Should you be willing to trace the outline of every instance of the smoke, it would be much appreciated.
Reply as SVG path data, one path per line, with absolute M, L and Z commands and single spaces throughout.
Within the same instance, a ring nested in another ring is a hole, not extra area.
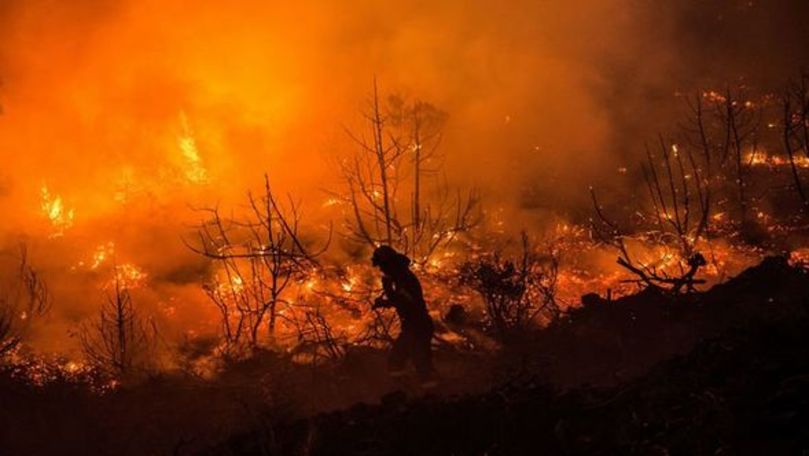
M 3 125 L 4 150 L 18 151 L 11 177 L 16 191 L 32 177 L 78 195 L 93 214 L 104 208 L 104 201 L 87 202 L 85 188 L 107 189 L 125 166 L 132 168 L 132 177 L 141 180 L 185 165 L 175 143 L 183 114 L 196 135 L 203 166 L 236 195 L 265 169 L 281 184 L 305 191 L 322 180 L 328 170 L 315 164 L 346 145 L 342 126 L 356 126 L 374 75 L 385 92 L 403 91 L 437 104 L 453 116 L 445 147 L 461 175 L 470 175 L 470 181 L 494 178 L 493 189 L 514 181 L 513 172 L 530 175 L 548 165 L 562 169 L 571 155 L 585 155 L 579 164 L 598 169 L 608 128 L 604 110 L 588 89 L 601 79 L 596 63 L 608 49 L 631 38 L 621 26 L 632 20 L 625 1 L 599 2 L 576 6 L 525 5 L 473 6 L 460 2 L 406 2 L 395 5 L 361 2 L 347 8 L 342 1 L 296 6 L 250 2 L 227 8 L 209 1 L 188 8 L 183 2 L 104 2 L 87 0 L 66 6 L 53 2 L 6 2 L 3 15 L 2 64 L 5 115 Z
M 673 94 L 733 79 L 771 83 L 797 69 L 805 56 L 805 28 L 796 23 L 808 7 L 797 1 L 758 2 L 716 1 L 575 0 L 570 2 L 357 1 L 287 2 L 245 1 L 227 6 L 220 2 L 78 0 L 73 2 L 7 0 L 0 4 L 0 155 L 0 208 L 5 217 L 2 234 L 7 245 L 23 238 L 52 277 L 60 304 L 53 317 L 67 328 L 94 310 L 103 293 L 67 272 L 86 269 L 98 247 L 113 241 L 117 262 L 133 262 L 149 274 L 150 288 L 141 298 L 193 325 L 204 321 L 204 298 L 193 292 L 202 267 L 180 241 L 198 216 L 190 207 L 205 205 L 233 206 L 268 173 L 276 188 L 302 198 L 306 215 L 316 214 L 325 197 L 322 190 L 336 185 L 332 157 L 351 148 L 343 128 L 358 129 L 374 77 L 385 93 L 400 93 L 430 101 L 450 114 L 443 142 L 448 179 L 457 184 L 480 186 L 489 204 L 519 211 L 582 209 L 588 184 L 616 179 L 616 168 L 631 165 L 638 143 L 655 132 L 669 129 L 678 103 Z M 60 198 L 63 213 L 73 212 L 71 226 L 57 238 L 42 208 L 43 187 Z

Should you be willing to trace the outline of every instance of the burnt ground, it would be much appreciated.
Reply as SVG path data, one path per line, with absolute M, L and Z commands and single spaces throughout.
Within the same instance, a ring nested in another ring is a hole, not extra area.
M 421 391 L 410 378 L 394 384 L 384 372 L 384 352 L 354 351 L 338 364 L 311 368 L 294 364 L 271 352 L 232 366 L 213 382 L 173 375 L 158 377 L 99 396 L 67 380 L 35 388 L 0 371 L 0 454 L 457 454 L 801 454 L 809 445 L 801 432 L 809 427 L 809 274 L 779 258 L 771 258 L 707 292 L 675 298 L 651 290 L 610 302 L 594 296 L 551 327 L 517 337 L 497 351 L 440 349 L 435 353 L 443 382 L 437 390 Z
M 509 349 L 512 356 L 522 360 L 522 368 L 511 381 L 484 393 L 449 397 L 432 396 L 409 398 L 402 392 L 388 394 L 379 405 L 357 405 L 349 409 L 287 423 L 278 423 L 268 417 L 250 432 L 234 436 L 210 450 L 207 454 L 361 454 L 365 455 L 568 454 L 805 454 L 809 447 L 809 277 L 804 270 L 789 267 L 783 259 L 771 258 L 726 283 L 701 294 L 675 299 L 649 291 L 612 302 L 592 298 L 564 321 L 520 343 L 521 349 Z M 580 382 L 600 376 L 611 386 L 593 386 Z M 547 375 L 538 375 L 531 364 L 545 364 Z M 561 389 L 560 378 L 578 386 Z M 658 359 L 657 365 L 641 375 L 636 375 Z

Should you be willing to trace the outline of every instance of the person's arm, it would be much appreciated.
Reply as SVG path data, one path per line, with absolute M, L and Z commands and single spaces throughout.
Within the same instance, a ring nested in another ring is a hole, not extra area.
M 396 294 L 397 288 L 398 288 L 395 283 L 393 278 L 389 276 L 385 275 L 382 277 L 383 295 L 389 299 L 393 299 Z
M 376 298 L 372 307 L 372 309 L 382 308 L 386 308 L 395 307 L 396 292 L 393 284 L 393 280 L 389 277 L 384 274 L 382 278 L 383 291 L 382 295 Z
M 379 296 L 374 300 L 374 304 L 372 305 L 372 309 L 387 308 L 394 307 L 394 305 L 390 300 L 383 296 Z
M 398 284 L 394 287 L 391 282 L 390 288 L 385 293 L 386 300 L 389 304 L 390 307 L 401 308 L 406 308 L 411 306 L 414 301 L 414 297 L 408 289 Z

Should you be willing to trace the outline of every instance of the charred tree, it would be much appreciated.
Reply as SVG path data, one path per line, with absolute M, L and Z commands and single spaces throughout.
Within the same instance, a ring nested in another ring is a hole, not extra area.
M 119 278 L 116 271 L 113 291 L 109 292 L 96 318 L 82 326 L 78 334 L 83 353 L 90 364 L 109 375 L 119 379 L 130 376 L 136 372 L 146 370 L 151 363 L 157 331 L 155 324 L 142 318 L 134 305 L 129 291 Z
M 19 249 L 15 274 L 10 275 L 8 283 L 0 284 L 0 359 L 19 345 L 33 320 L 46 314 L 50 307 L 50 298 L 47 286 L 38 272 L 29 263 L 27 249 L 23 244 Z
M 745 100 L 746 93 L 743 89 L 733 90 L 728 86 L 724 95 L 716 100 L 716 115 L 724 134 L 718 169 L 726 175 L 729 181 L 734 182 L 738 214 L 742 233 L 746 234 L 751 229 L 750 208 L 750 200 L 748 192 L 748 164 L 745 159 L 745 151 L 749 149 L 751 157 L 755 157 L 758 151 L 758 129 L 762 112 L 753 101 Z M 733 166 L 727 166 L 730 160 Z
M 782 97 L 783 117 L 782 136 L 783 146 L 789 162 L 791 174 L 795 190 L 802 203 L 803 217 L 809 216 L 809 198 L 796 162 L 798 158 L 797 154 L 802 151 L 808 161 L 809 159 L 809 83 L 809 76 L 802 74 L 798 83 L 790 84 Z
M 369 112 L 365 116 L 371 138 L 346 130 L 357 150 L 341 162 L 341 172 L 346 189 L 344 193 L 334 195 L 348 207 L 346 223 L 351 240 L 374 247 L 388 243 L 420 263 L 424 263 L 440 247 L 450 244 L 459 234 L 469 232 L 479 221 L 479 197 L 474 190 L 463 196 L 460 191 L 453 192 L 442 178 L 443 158 L 439 152 L 440 139 L 446 115 L 434 106 L 422 101 L 408 102 L 398 97 L 391 97 L 383 104 L 375 82 Z
M 248 194 L 249 209 L 247 216 L 241 219 L 225 219 L 217 208 L 202 209 L 209 217 L 197 230 L 198 241 L 195 245 L 185 243 L 195 252 L 211 261 L 214 267 L 214 274 L 205 286 L 206 293 L 219 311 L 224 354 L 237 355 L 258 347 L 262 339 L 264 327 L 269 338 L 273 337 L 281 308 L 291 304 L 286 297 L 291 284 L 308 276 L 318 264 L 315 258 L 325 251 L 329 241 L 316 253 L 306 247 L 300 231 L 301 217 L 298 204 L 290 197 L 286 206 L 282 205 L 271 188 L 269 178 L 265 175 L 263 193 L 259 196 Z
M 792 106 L 791 96 L 788 92 L 783 98 L 782 102 L 783 106 L 783 145 L 790 165 L 790 169 L 796 191 L 802 203 L 802 209 L 805 213 L 809 207 L 809 201 L 807 198 L 795 160 L 795 129 Z
M 738 220 L 736 228 L 748 239 L 752 234 L 753 220 L 750 216 L 755 201 L 750 189 L 752 176 L 750 170 L 753 161 L 759 153 L 760 126 L 764 108 L 761 103 L 746 100 L 747 92 L 742 88 L 733 89 L 729 87 L 722 93 L 712 91 L 702 92 L 687 100 L 688 114 L 686 122 L 680 126 L 680 139 L 696 160 L 691 168 L 700 171 L 704 184 L 704 188 L 713 195 L 713 200 L 720 206 L 726 203 L 732 204 L 733 220 Z M 710 227 L 706 227 L 706 232 L 710 233 Z
M 799 83 L 793 91 L 797 104 L 797 121 L 800 138 L 801 147 L 807 159 L 809 159 L 809 73 L 803 72 Z
M 641 167 L 647 192 L 647 205 L 639 204 L 633 212 L 641 215 L 642 225 L 633 227 L 623 227 L 605 213 L 604 208 L 597 199 L 595 191 L 591 188 L 591 197 L 595 215 L 592 221 L 592 231 L 599 241 L 611 246 L 619 253 L 617 263 L 636 277 L 628 281 L 675 293 L 695 291 L 695 285 L 705 282 L 695 277 L 699 269 L 706 264 L 706 260 L 697 249 L 699 241 L 705 236 L 711 211 L 711 190 L 707 181 L 702 177 L 697 159 L 688 147 L 684 153 L 675 145 L 668 145 L 661 136 L 659 142 L 660 156 L 655 155 L 647 148 L 646 161 Z M 665 267 L 662 261 L 641 261 L 632 251 L 629 241 L 667 247 L 677 253 L 673 267 Z

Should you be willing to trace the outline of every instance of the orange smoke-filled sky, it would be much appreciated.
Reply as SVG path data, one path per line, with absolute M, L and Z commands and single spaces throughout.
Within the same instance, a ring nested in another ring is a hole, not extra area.
M 217 195 L 238 195 L 266 169 L 280 186 L 307 196 L 333 180 L 323 162 L 348 147 L 343 127 L 357 128 L 374 75 L 385 92 L 400 92 L 435 103 L 450 114 L 444 145 L 453 178 L 485 186 L 510 198 L 538 180 L 549 180 L 565 188 L 564 197 L 575 197 L 605 165 L 616 168 L 611 152 L 647 138 L 627 139 L 626 127 L 650 126 L 644 135 L 666 126 L 655 123 L 675 91 L 704 81 L 716 66 L 733 73 L 778 71 L 786 65 L 763 58 L 770 45 L 796 50 L 799 42 L 777 25 L 799 4 L 791 0 L 779 0 L 766 5 L 739 0 L 685 1 L 673 6 L 639 0 L 515 1 L 511 2 L 421 1 L 215 2 L 211 1 L 7 0 L 0 3 L 0 99 L 0 150 L 4 165 L 0 175 L 3 194 L 17 206 L 30 207 L 38 198 L 42 182 L 74 201 L 78 211 L 87 214 L 115 210 L 107 197 L 123 184 L 153 190 L 163 196 L 186 191 L 166 183 L 187 163 L 176 141 L 187 123 Z M 801 56 L 790 51 L 796 69 Z
M 330 180 L 322 161 L 348 146 L 342 127 L 357 128 L 374 75 L 385 92 L 402 92 L 435 103 L 451 115 L 444 147 L 459 176 L 470 172 L 473 180 L 507 182 L 527 168 L 551 166 L 573 153 L 598 158 L 606 138 L 605 118 L 586 88 L 598 79 L 590 59 L 620 38 L 620 25 L 628 15 L 618 2 L 592 2 L 586 16 L 573 7 L 470 4 L 463 2 L 315 2 L 293 6 L 280 2 L 240 2 L 226 7 L 220 2 L 139 1 L 135 2 L 75 2 L 37 1 L 14 2 L 4 8 L 0 62 L 4 114 L 0 119 L 0 144 L 4 158 L 4 188 L 15 198 L 37 198 L 42 181 L 73 200 L 79 214 L 108 208 L 104 193 L 111 195 L 122 174 L 145 186 L 160 184 L 161 177 L 187 164 L 176 142 L 185 116 L 197 143 L 201 160 L 219 194 L 240 194 L 266 169 L 280 185 L 304 193 Z M 612 17 L 609 31 L 600 26 L 604 16 Z

